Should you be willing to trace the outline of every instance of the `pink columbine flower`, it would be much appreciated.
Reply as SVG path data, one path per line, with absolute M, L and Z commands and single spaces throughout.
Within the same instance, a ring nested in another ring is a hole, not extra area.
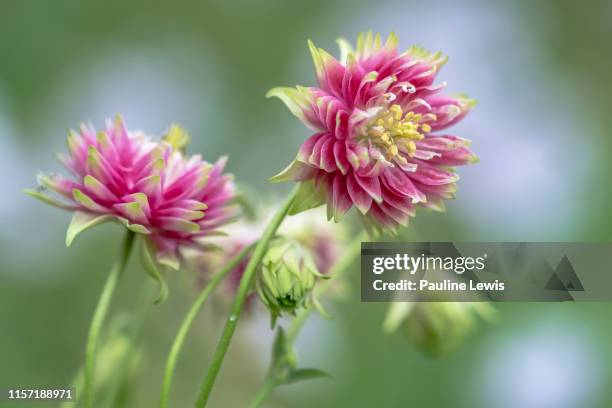
M 412 47 L 403 53 L 397 50 L 398 38 L 392 33 L 383 45 L 380 36 L 370 33 L 359 35 L 355 51 L 345 39 L 338 40 L 341 51 L 340 62 L 309 41 L 319 87 L 274 88 L 267 95 L 279 97 L 296 116 L 315 133 L 303 143 L 294 161 L 271 181 L 299 181 L 301 185 L 293 213 L 327 203 L 327 218 L 337 220 L 354 205 L 364 217 L 370 227 L 394 231 L 401 225 L 406 225 L 418 206 L 444 211 L 443 200 L 453 198 L 458 178 L 452 167 L 474 162 L 478 159 L 469 149 L 469 141 L 443 131 L 462 119 L 476 102 L 463 96 L 449 96 L 441 92 L 446 84 L 434 84 L 434 78 L 447 59 L 439 53 L 432 54 L 418 47 Z
M 69 154 L 57 156 L 72 176 L 40 175 L 38 179 L 40 186 L 38 190 L 27 190 L 28 193 L 50 204 L 75 212 L 65 240 L 68 246 L 77 234 L 85 229 L 106 221 L 119 221 L 132 231 L 148 236 L 158 262 L 178 269 L 179 249 L 184 246 L 199 246 L 203 239 L 231 220 L 236 213 L 230 203 L 235 194 L 231 176 L 222 174 L 226 159 L 222 158 L 213 165 L 206 162 L 198 155 L 187 157 L 182 150 L 188 139 L 187 133 L 178 126 L 173 126 L 161 142 L 155 142 L 141 132 L 129 132 L 120 118 L 113 122 L 108 121 L 105 131 L 98 132 L 91 126 L 82 125 L 79 133 L 71 131 L 67 139 Z M 49 190 L 58 194 L 59 200 L 44 193 Z

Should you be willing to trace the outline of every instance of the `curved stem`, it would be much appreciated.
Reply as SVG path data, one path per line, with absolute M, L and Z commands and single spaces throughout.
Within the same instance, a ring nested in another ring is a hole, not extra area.
M 160 400 L 160 408 L 168 408 L 170 390 L 173 378 L 176 363 L 186 337 L 197 315 L 208 297 L 216 288 L 219 284 L 244 258 L 250 251 L 255 244 L 245 248 L 233 258 L 217 273 L 214 276 L 198 296 L 190 308 L 179 329 L 176 336 L 167 359 L 161 393 Z
M 270 377 L 264 382 L 262 387 L 256 396 L 253 402 L 251 403 L 250 408 L 259 408 L 268 397 L 277 385 L 275 381 Z
M 297 314 L 292 320 L 287 330 L 286 338 L 287 340 L 287 344 L 292 345 L 295 341 L 299 333 L 306 321 L 310 315 L 310 309 L 301 309 Z
M 320 296 L 327 291 L 331 282 L 335 281 L 345 273 L 359 255 L 361 250 L 361 242 L 367 238 L 367 234 L 363 233 L 358 236 L 349 245 L 346 251 L 342 254 L 342 258 L 330 269 L 329 274 L 332 278 L 332 280 L 320 281 L 315 288 L 316 296 Z M 287 349 L 291 350 L 296 339 L 305 322 L 312 312 L 313 308 L 302 309 L 292 321 L 287 331 L 286 337 Z M 257 408 L 267 399 L 277 385 L 274 379 L 273 369 L 271 369 L 265 381 L 250 407 Z
M 87 340 L 85 362 L 84 391 L 84 400 L 86 408 L 91 408 L 93 405 L 93 390 L 95 367 L 95 361 L 99 334 L 108 311 L 113 294 L 126 266 L 134 239 L 134 232 L 127 231 L 119 258 L 113 266 L 106 281 L 94 313 L 90 326 Z
M 201 408 L 205 407 L 235 330 L 237 322 L 250 289 L 256 269 L 264 255 L 270 241 L 274 236 L 277 230 L 287 214 L 296 196 L 299 184 L 293 190 L 283 205 L 277 212 L 269 223 L 257 245 L 241 279 L 233 305 L 216 348 L 211 362 L 202 385 L 200 394 L 196 403 L 196 408 Z
M 102 407 L 109 408 L 125 407 L 133 391 L 129 383 L 132 375 L 131 370 L 138 357 L 138 345 L 141 339 L 144 326 L 153 305 L 158 295 L 158 290 L 150 280 L 146 277 L 142 287 L 143 292 L 134 311 L 129 318 L 130 323 L 125 333 L 127 342 L 127 346 L 122 354 L 113 370 L 115 374 L 108 388 L 105 387 L 104 397 L 107 402 L 106 404 L 100 404 L 100 401 L 96 402 Z
M 74 388 L 72 389 L 76 390 L 80 389 L 83 382 L 83 365 L 81 365 L 78 370 L 76 374 L 73 378 L 69 386 L 69 388 Z M 66 400 L 60 404 L 58 408 L 72 408 L 76 405 L 74 401 Z
M 130 344 L 132 343 L 144 323 L 144 319 L 146 318 L 146 312 L 150 304 L 154 301 L 148 298 L 151 296 L 143 296 L 143 298 L 146 298 L 146 304 L 140 306 L 139 310 L 135 315 L 137 318 L 134 320 L 138 322 L 138 327 L 134 331 L 133 335 L 134 339 L 131 339 Z M 84 376 L 84 365 L 82 364 L 73 378 L 69 386 L 71 388 L 78 390 L 83 386 Z M 68 400 L 61 403 L 58 408 L 74 408 L 75 401 Z M 101 336 L 104 337 L 104 334 Z

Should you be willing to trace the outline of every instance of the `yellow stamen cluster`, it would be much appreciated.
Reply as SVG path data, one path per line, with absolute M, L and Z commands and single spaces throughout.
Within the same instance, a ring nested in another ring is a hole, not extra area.
M 404 113 L 400 105 L 394 104 L 386 110 L 379 114 L 367 130 L 367 135 L 372 144 L 381 148 L 386 152 L 389 159 L 398 158 L 400 150 L 405 152 L 411 154 L 416 150 L 416 146 L 414 142 L 424 138 L 424 133 L 431 132 L 431 127 L 426 123 L 419 123 L 426 118 L 431 120 L 430 115 L 415 114 L 414 112 L 410 112 Z

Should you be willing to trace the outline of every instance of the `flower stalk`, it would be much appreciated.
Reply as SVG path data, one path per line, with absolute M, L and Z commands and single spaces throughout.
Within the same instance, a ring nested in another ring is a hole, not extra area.
M 334 279 L 327 281 L 321 281 L 315 288 L 315 295 L 320 296 L 328 289 L 331 282 L 336 281 L 348 270 L 360 253 L 362 241 L 368 237 L 365 232 L 356 237 L 354 241 L 350 243 L 347 249 L 343 255 L 332 267 L 328 274 Z M 252 408 L 258 408 L 263 404 L 277 386 L 287 382 L 279 382 L 277 370 L 285 368 L 280 365 L 273 364 L 262 386 L 250 406 Z M 306 308 L 298 312 L 292 321 L 285 336 L 284 347 L 285 351 L 291 353 L 295 341 L 305 322 L 314 308 Z M 310 378 L 317 378 L 314 375 Z
M 176 364 L 186 337 L 195 319 L 208 297 L 217 287 L 221 282 L 244 258 L 251 250 L 255 244 L 246 247 L 233 258 L 213 277 L 193 303 L 182 323 L 176 336 L 167 359 L 161 393 L 160 400 L 160 408 L 168 408 L 170 390 L 174 374 Z
M 84 388 L 84 407 L 89 408 L 93 407 L 93 391 L 96 355 L 99 335 L 108 311 L 112 297 L 119 281 L 125 269 L 133 244 L 135 233 L 128 230 L 124 240 L 119 258 L 113 266 L 106 281 L 97 305 L 91 322 L 86 345 Z
M 256 246 L 249 262 L 241 279 L 233 305 L 216 348 L 211 362 L 202 385 L 200 394 L 196 403 L 196 408 L 202 408 L 206 406 L 209 397 L 222 364 L 236 327 L 238 319 L 241 313 L 246 299 L 251 287 L 256 270 L 264 255 L 269 243 L 285 218 L 297 195 L 298 189 L 294 188 L 285 202 L 273 217 Z
M 267 399 L 277 385 L 277 383 L 273 377 L 268 376 L 266 380 L 250 406 L 250 408 L 259 408 Z

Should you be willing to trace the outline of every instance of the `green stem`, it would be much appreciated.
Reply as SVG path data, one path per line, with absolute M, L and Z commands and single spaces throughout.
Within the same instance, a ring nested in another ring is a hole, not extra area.
M 301 329 L 310 315 L 310 309 L 301 309 L 293 319 L 287 331 L 286 337 L 288 345 L 292 345 L 297 337 Z
M 197 315 L 208 297 L 216 288 L 229 272 L 236 268 L 238 265 L 250 251 L 255 244 L 245 248 L 237 255 L 228 262 L 210 281 L 195 300 L 181 324 L 174 341 L 167 359 L 160 400 L 160 408 L 168 408 L 170 390 L 177 361 L 179 355 L 186 337 Z
M 296 186 L 284 204 L 277 212 L 269 223 L 257 245 L 241 279 L 233 305 L 216 348 L 211 362 L 202 385 L 200 394 L 196 403 L 196 408 L 204 408 L 206 405 L 236 327 L 237 322 L 250 289 L 257 268 L 264 255 L 270 241 L 274 236 L 277 230 L 287 214 L 297 194 L 298 186 Z
M 80 389 L 83 382 L 83 372 L 84 370 L 82 365 L 81 365 L 75 376 L 73 378 L 69 386 L 69 388 L 76 390 Z M 75 406 L 75 402 L 73 401 L 65 401 L 60 404 L 58 408 L 74 408 Z
M 326 292 L 329 288 L 330 283 L 337 281 L 349 268 L 360 254 L 361 248 L 361 242 L 367 238 L 367 234 L 361 233 L 354 241 L 350 243 L 346 251 L 342 254 L 342 258 L 332 267 L 328 274 L 332 279 L 318 282 L 314 290 L 316 291 L 315 296 L 319 297 Z M 302 309 L 292 321 L 287 331 L 286 337 L 287 349 L 291 350 L 296 339 L 305 322 L 312 312 L 313 308 Z M 277 385 L 274 379 L 274 367 L 269 372 L 264 383 L 255 398 L 250 407 L 257 408 L 267 399 Z
M 133 390 L 129 383 L 131 366 L 133 365 L 136 357 L 134 353 L 138 351 L 137 346 L 140 341 L 146 320 L 158 295 L 158 291 L 149 279 L 145 277 L 146 281 L 143 284 L 143 292 L 135 311 L 130 318 L 130 323 L 126 332 L 126 337 L 128 346 L 120 358 L 119 362 L 113 370 L 115 374 L 114 380 L 108 388 L 105 387 L 104 396 L 108 403 L 99 405 L 105 407 L 118 408 L 125 405 L 126 402 Z
M 259 408 L 265 401 L 269 396 L 276 386 L 276 382 L 269 376 L 256 396 L 253 402 L 251 403 L 250 408 Z
M 99 334 L 108 311 L 113 294 L 122 275 L 127 263 L 134 239 L 134 232 L 127 231 L 119 258 L 113 266 L 106 281 L 94 313 L 90 326 L 87 340 L 85 362 L 84 391 L 84 400 L 86 408 L 92 408 L 94 394 L 93 390 L 95 367 L 95 361 Z

